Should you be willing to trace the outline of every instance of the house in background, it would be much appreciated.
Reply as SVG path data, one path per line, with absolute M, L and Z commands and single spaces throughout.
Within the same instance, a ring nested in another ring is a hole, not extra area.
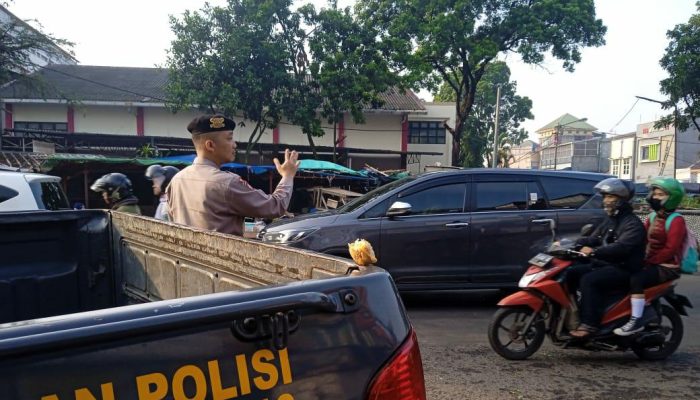
M 13 111 L 5 115 L 3 133 L 21 135 L 23 131 L 39 131 L 73 133 L 86 133 L 115 136 L 152 136 L 190 139 L 186 127 L 189 121 L 201 112 L 190 110 L 173 113 L 165 105 L 165 88 L 168 77 L 168 70 L 153 68 L 112 67 L 72 65 L 52 65 L 36 72 L 47 82 L 48 89 L 43 93 L 18 81 L 0 89 L 0 102 Z M 337 145 L 341 151 L 345 149 L 346 163 L 351 168 L 360 168 L 366 163 L 380 169 L 407 169 L 419 172 L 422 164 L 439 162 L 445 165 L 451 164 L 451 144 L 443 124 L 454 122 L 454 105 L 434 103 L 424 104 L 413 92 L 391 89 L 380 95 L 384 101 L 382 108 L 365 110 L 365 124 L 355 124 L 349 116 L 337 126 L 338 138 Z M 308 145 L 307 137 L 302 133 L 301 128 L 283 120 L 277 128 L 267 130 L 262 136 L 260 143 L 299 146 Z M 234 131 L 237 142 L 247 142 L 255 124 L 233 116 L 237 122 L 245 122 Z M 315 145 L 333 147 L 333 126 L 325 126 L 326 135 L 314 139 Z M 429 160 L 420 160 L 421 156 L 429 156 L 419 153 L 431 153 Z
M 656 176 L 674 176 L 674 169 L 681 170 L 689 168 L 700 159 L 700 141 L 698 137 L 699 133 L 692 124 L 689 129 L 677 133 L 677 143 L 674 143 L 674 126 L 659 128 L 654 128 L 654 122 L 637 125 L 636 136 L 636 161 L 634 169 L 634 181 L 643 183 Z
M 570 114 L 565 114 L 536 131 L 539 137 L 540 145 L 540 169 L 569 170 L 591 172 L 607 172 L 609 164 L 610 142 L 604 134 L 596 132 L 597 128 L 587 123 L 585 118 L 578 118 Z
M 27 50 L 30 64 L 23 70 L 13 71 L 19 74 L 27 74 L 36 70 L 49 64 L 64 64 L 73 65 L 77 64 L 77 59 L 57 45 L 53 45 L 49 51 L 41 50 Z M 43 34 L 24 21 L 13 14 L 5 7 L 0 2 L 0 29 L 11 35 L 18 30 L 22 30 L 38 36 L 43 36 Z M 6 105 L 0 108 L 0 132 L 7 127 L 6 123 L 7 119 L 12 117 L 12 105 Z M 0 82 L 0 87 L 7 83 L 5 82 Z
M 610 138 L 611 147 L 610 156 L 610 163 L 609 174 L 610 174 L 622 179 L 632 179 L 635 173 L 636 136 L 636 132 L 632 132 L 627 134 L 615 135 Z
M 540 149 L 538 144 L 530 140 L 526 140 L 519 145 L 511 147 L 512 160 L 510 164 L 510 168 L 527 169 L 538 169 L 540 162 Z
M 37 51 L 28 51 L 32 65 L 23 71 L 16 71 L 19 73 L 29 73 L 39 68 L 49 64 L 78 64 L 75 57 L 57 45 L 53 45 L 50 51 L 45 51 L 41 50 Z M 43 34 L 23 20 L 16 16 L 0 3 L 0 26 L 4 31 L 10 28 L 17 27 L 9 32 L 10 35 L 13 30 L 23 30 L 37 36 L 44 36 Z

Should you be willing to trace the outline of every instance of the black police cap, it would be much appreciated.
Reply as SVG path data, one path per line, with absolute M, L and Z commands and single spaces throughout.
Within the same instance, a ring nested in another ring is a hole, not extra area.
M 235 122 L 229 118 L 219 114 L 207 114 L 195 118 L 188 124 L 187 129 L 192 135 L 204 134 L 207 133 L 221 131 L 231 131 L 235 129 Z

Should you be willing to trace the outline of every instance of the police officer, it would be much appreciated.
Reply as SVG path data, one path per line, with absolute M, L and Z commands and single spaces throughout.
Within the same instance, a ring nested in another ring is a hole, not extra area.
M 175 176 L 166 190 L 171 219 L 175 223 L 241 236 L 244 231 L 244 218 L 275 218 L 284 215 L 289 204 L 293 187 L 293 180 L 299 165 L 297 152 L 286 150 L 284 163 L 280 163 L 278 159 L 273 160 L 277 170 L 282 178 L 273 193 L 269 195 L 253 188 L 238 175 L 220 170 L 221 165 L 233 161 L 235 157 L 236 145 L 233 139 L 234 121 L 221 114 L 199 116 L 189 123 L 187 129 L 191 133 L 197 156 L 192 165 L 188 166 Z
M 112 210 L 136 214 L 142 214 L 138 203 L 138 198 L 133 194 L 131 181 L 124 175 L 120 173 L 111 173 L 103 176 L 96 180 L 91 186 L 91 190 L 101 193 L 106 204 L 110 206 Z
M 170 220 L 167 202 L 168 197 L 165 190 L 172 179 L 179 171 L 176 167 L 170 166 L 163 166 L 155 164 L 148 167 L 145 173 L 146 179 L 152 180 L 153 184 L 152 186 L 154 195 L 159 197 L 159 203 L 155 212 L 154 218 L 167 221 Z

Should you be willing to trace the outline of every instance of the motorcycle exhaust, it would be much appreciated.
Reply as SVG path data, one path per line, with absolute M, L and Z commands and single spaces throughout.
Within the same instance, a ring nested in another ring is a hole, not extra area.
M 666 339 L 665 335 L 660 332 L 651 332 L 649 333 L 640 333 L 635 339 L 635 343 L 636 343 L 644 347 L 651 347 L 663 345 Z

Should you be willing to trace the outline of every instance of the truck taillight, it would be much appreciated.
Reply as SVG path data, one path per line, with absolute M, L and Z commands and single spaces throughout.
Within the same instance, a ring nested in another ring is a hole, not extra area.
M 380 370 L 371 384 L 367 400 L 426 400 L 425 388 L 422 364 L 419 347 L 415 333 L 412 329 L 408 337 L 391 360 Z

